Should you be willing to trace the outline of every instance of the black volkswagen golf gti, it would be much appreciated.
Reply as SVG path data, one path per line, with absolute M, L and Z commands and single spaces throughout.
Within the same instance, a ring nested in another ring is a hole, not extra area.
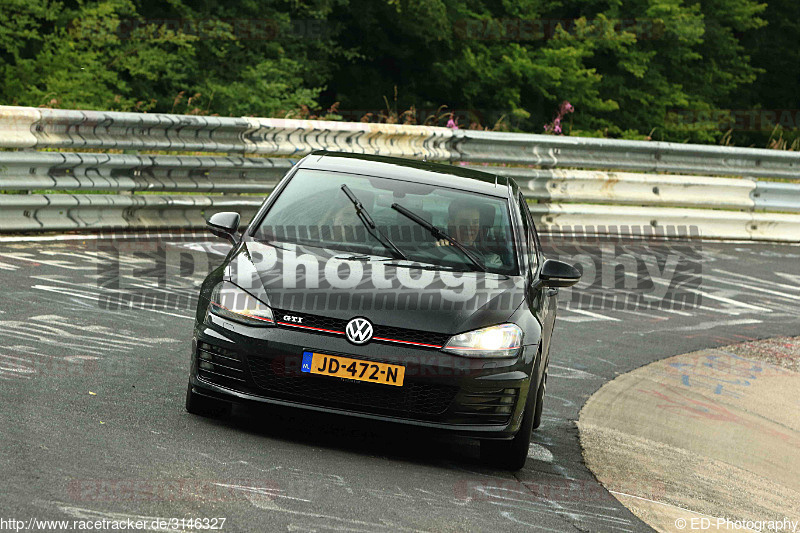
M 226 414 L 232 402 L 261 402 L 445 430 L 479 439 L 482 458 L 495 465 L 516 470 L 526 463 L 532 430 L 540 425 L 546 385 L 550 342 L 556 314 L 556 288 L 574 285 L 581 275 L 573 266 L 543 257 L 533 220 L 521 191 L 513 180 L 459 167 L 395 158 L 315 151 L 295 165 L 266 200 L 240 238 L 238 213 L 216 213 L 208 221 L 211 232 L 234 243 L 223 264 L 209 274 L 202 285 L 196 317 L 186 409 L 203 416 Z

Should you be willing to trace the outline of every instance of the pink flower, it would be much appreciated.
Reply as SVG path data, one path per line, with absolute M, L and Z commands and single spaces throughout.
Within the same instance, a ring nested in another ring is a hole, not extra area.
M 561 134 L 562 128 L 561 130 L 561 126 L 557 125 L 554 128 L 554 133 L 559 134 Z
M 565 113 L 569 113 L 574 112 L 574 107 L 567 101 L 565 101 L 562 105 L 562 114 Z
M 458 129 L 458 127 L 456 123 L 452 117 L 447 121 L 446 127 L 453 129 Z
M 554 119 L 554 122 L 553 122 L 556 127 L 559 127 L 560 125 L 561 120 L 560 117 L 558 117 Z

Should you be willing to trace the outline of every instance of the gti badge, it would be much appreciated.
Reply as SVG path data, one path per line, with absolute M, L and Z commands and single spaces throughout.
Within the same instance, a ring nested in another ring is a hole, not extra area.
M 346 324 L 346 336 L 349 341 L 355 344 L 365 344 L 372 338 L 373 332 L 373 326 L 367 319 L 361 318 L 353 318 Z

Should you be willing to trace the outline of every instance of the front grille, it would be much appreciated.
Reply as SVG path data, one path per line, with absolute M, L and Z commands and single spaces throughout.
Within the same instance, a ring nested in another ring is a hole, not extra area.
M 199 341 L 197 348 L 198 366 L 198 371 L 200 376 L 208 380 L 222 385 L 231 386 L 240 386 L 246 383 L 246 378 L 245 367 L 243 359 L 237 351 L 232 350 L 220 347 Z
M 386 326 L 375 325 L 373 336 L 376 340 L 381 339 L 402 343 L 423 344 L 433 348 L 440 348 L 445 345 L 450 337 L 449 335 L 423 331 L 401 328 Z
M 454 412 L 454 416 L 462 416 L 473 421 L 480 421 L 487 424 L 503 424 L 508 422 L 515 406 L 519 389 L 509 388 L 494 388 L 492 389 L 483 389 L 465 390 L 459 396 L 457 404 L 459 408 Z
M 283 397 L 292 396 L 306 403 L 316 404 L 334 407 L 338 406 L 370 412 L 380 412 L 418 418 L 426 418 L 442 414 L 447 410 L 458 391 L 458 387 L 431 383 L 406 382 L 402 387 L 397 387 L 361 382 L 353 383 L 330 377 L 317 376 L 298 372 L 294 367 L 287 368 L 283 359 L 268 360 L 264 358 L 249 356 L 248 361 L 252 379 L 259 388 L 278 393 Z
M 377 342 L 388 342 L 415 345 L 420 347 L 438 349 L 445 345 L 450 336 L 446 334 L 373 324 L 373 340 Z M 274 309 L 278 326 L 291 327 L 307 330 L 314 333 L 336 335 L 344 335 L 348 320 Z M 301 319 L 300 323 L 282 318 L 286 315 Z

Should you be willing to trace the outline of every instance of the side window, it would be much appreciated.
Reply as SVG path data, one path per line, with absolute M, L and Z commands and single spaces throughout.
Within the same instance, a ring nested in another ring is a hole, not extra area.
M 537 230 L 531 214 L 529 208 L 526 213 L 530 219 L 530 225 L 532 229 L 533 243 L 533 247 L 531 251 L 532 256 L 531 259 L 534 268 L 538 268 L 539 260 L 542 248 Z
M 538 238 L 528 205 L 523 195 L 519 194 L 519 207 L 522 217 L 523 224 L 527 239 L 525 244 L 531 270 L 535 272 L 538 268 L 539 259 L 538 254 Z

